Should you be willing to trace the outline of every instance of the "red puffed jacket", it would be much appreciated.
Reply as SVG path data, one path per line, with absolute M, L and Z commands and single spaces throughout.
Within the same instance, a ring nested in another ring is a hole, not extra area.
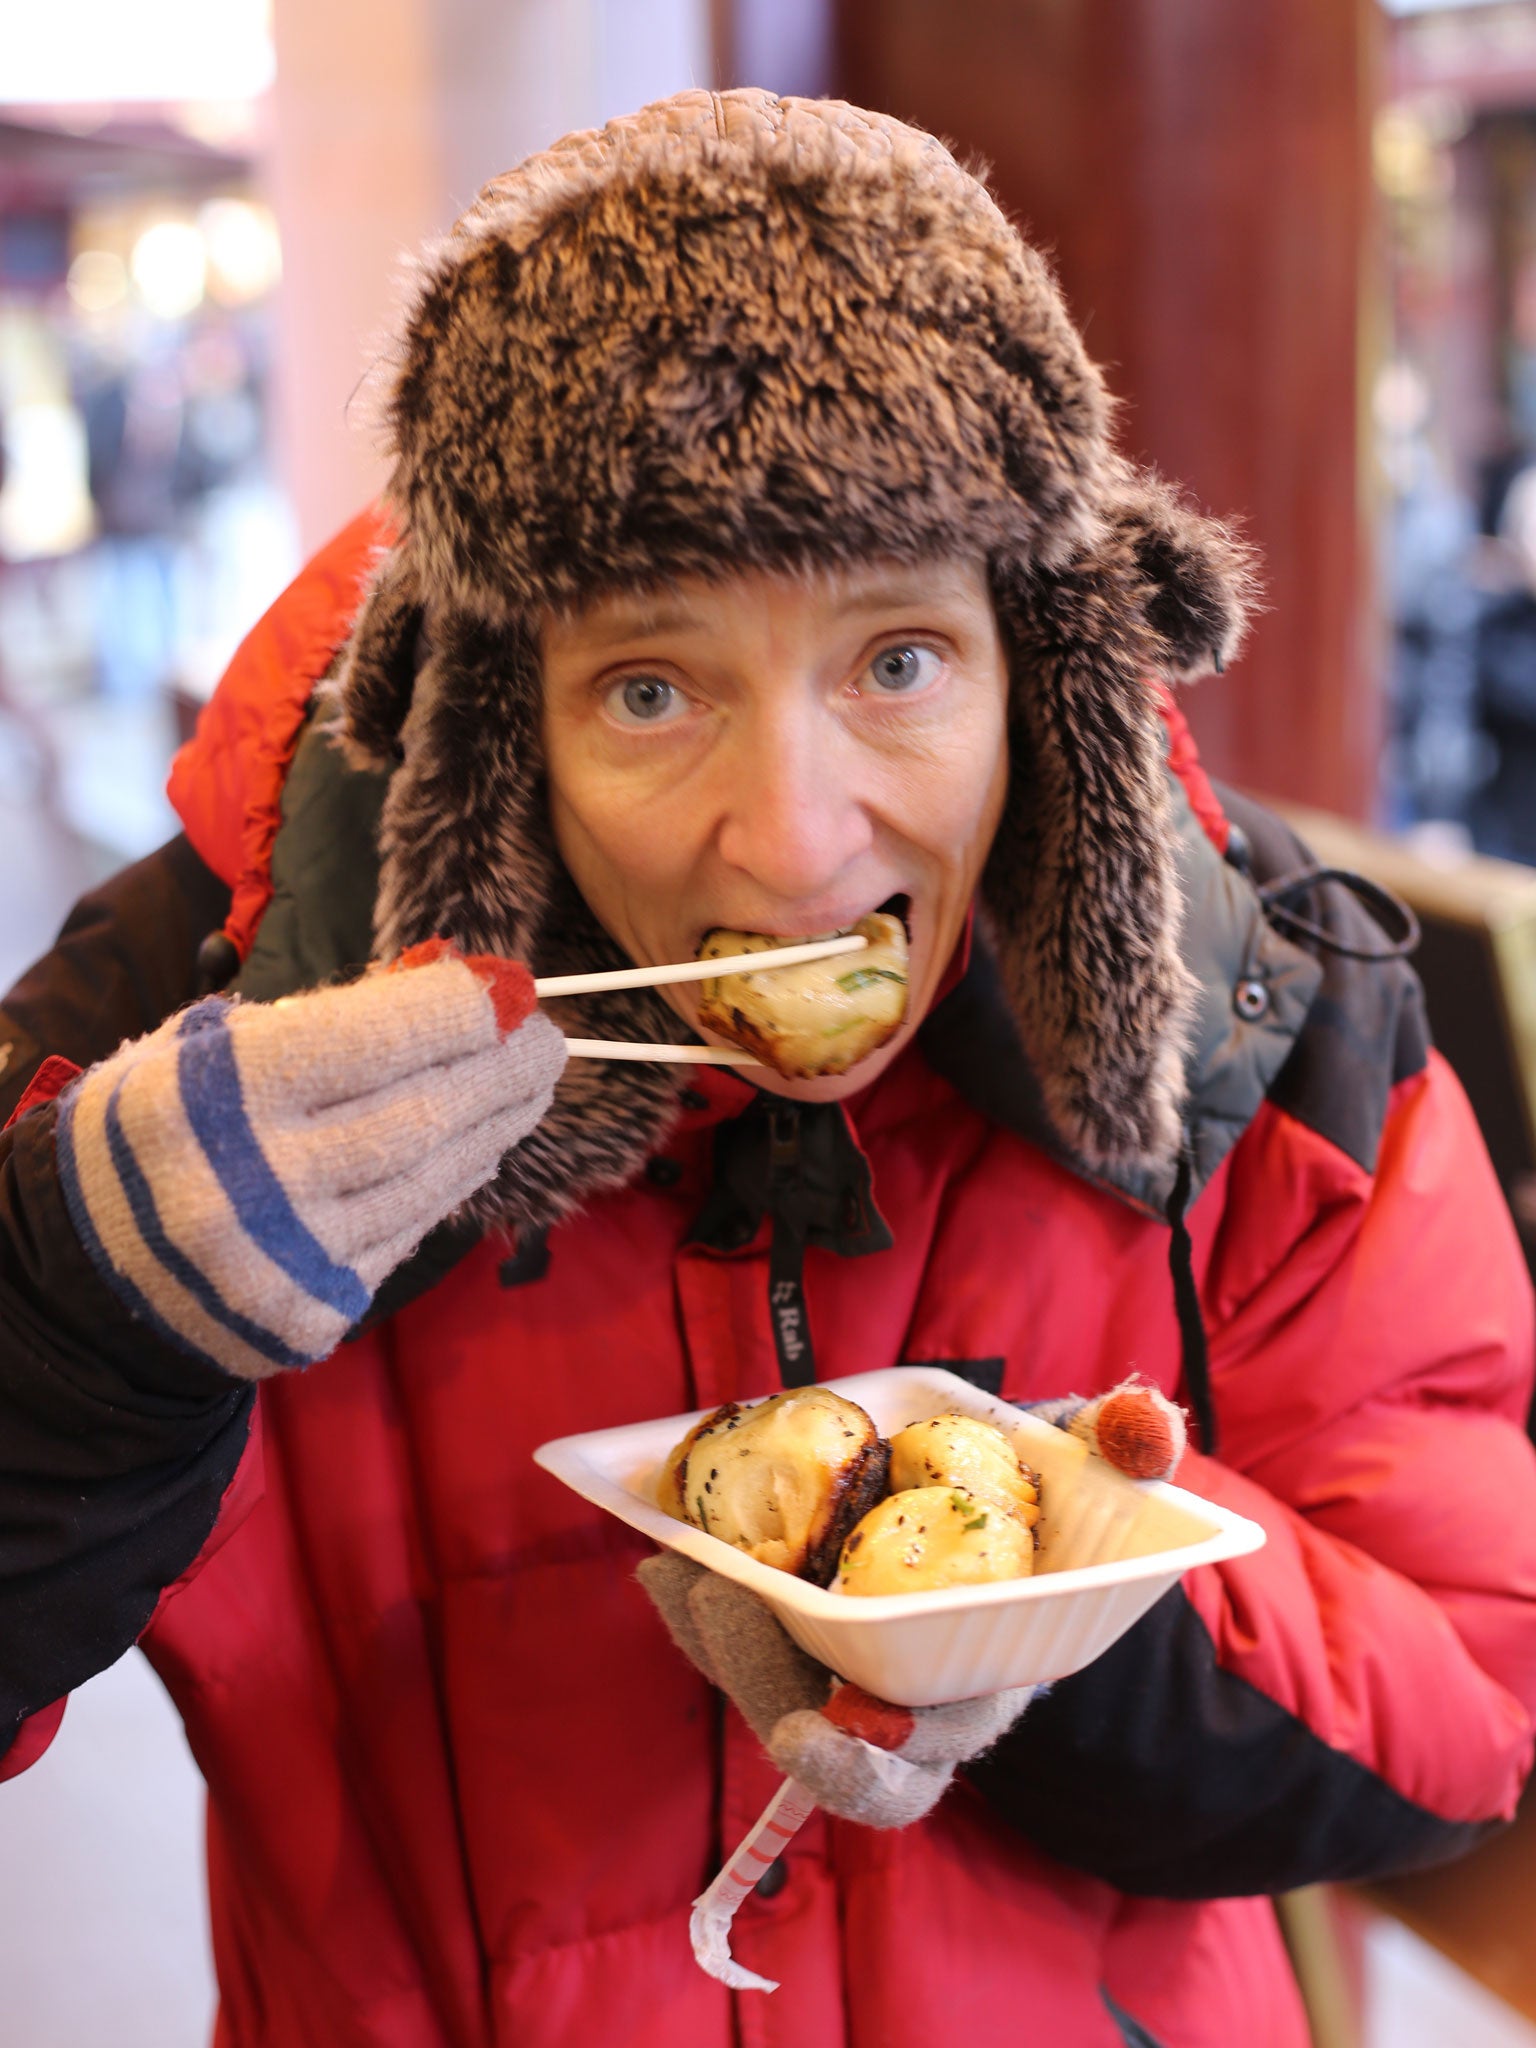
M 0 1771 L 22 1768 L 56 1727 L 62 1695 L 138 1637 L 177 1704 L 206 1781 L 221 2048 L 919 2048 L 1046 2039 L 1077 2048 L 1303 2048 L 1307 2035 L 1266 1893 L 1329 1876 L 1365 1876 L 1454 1854 L 1511 1811 L 1530 1760 L 1536 1688 L 1536 1472 L 1524 1430 L 1532 1352 L 1530 1289 L 1463 1093 L 1427 1041 L 1416 982 L 1362 908 L 1335 882 L 1304 898 L 1321 940 L 1269 920 L 1258 889 L 1306 860 L 1286 829 L 1252 803 L 1212 792 L 1174 709 L 1165 706 L 1187 910 L 1184 951 L 1204 991 L 1186 1104 L 1193 1177 L 1183 1215 L 1087 1176 L 1052 1138 L 981 941 L 967 951 L 910 1051 L 862 1095 L 794 1115 L 798 1182 L 770 1170 L 756 1091 L 729 1071 L 705 1070 L 640 1175 L 516 1244 L 445 1225 L 386 1286 L 365 1326 L 320 1366 L 241 1387 L 125 1321 L 72 1241 L 52 1170 L 50 1094 L 62 1078 L 196 993 L 196 955 L 242 957 L 241 991 L 271 998 L 367 959 L 380 781 L 347 768 L 311 717 L 311 692 L 347 631 L 375 529 L 363 520 L 321 556 L 251 635 L 172 778 L 186 837 L 96 892 L 3 1007 L 4 1109 L 23 1101 L 0 1153 L 0 1485 Z M 819 1376 L 933 1361 L 1018 1401 L 1102 1390 L 1135 1368 L 1195 1408 L 1206 1433 L 1179 1480 L 1265 1525 L 1259 1554 L 1191 1573 L 1096 1665 L 1057 1686 L 921 1825 L 889 1834 L 816 1818 L 735 1925 L 734 1953 L 783 1988 L 734 1996 L 695 1968 L 687 1907 L 776 1782 L 748 1731 L 674 1651 L 632 1575 L 644 1544 L 532 1465 L 544 1439 L 770 1392 L 780 1381 L 766 1285 L 770 1238 L 786 1199 L 811 1217 L 802 1277 Z

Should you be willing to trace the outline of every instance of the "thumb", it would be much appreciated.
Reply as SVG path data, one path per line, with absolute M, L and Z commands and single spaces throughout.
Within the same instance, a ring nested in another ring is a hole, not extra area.
M 1084 1440 L 1092 1452 L 1134 1479 L 1169 1479 L 1177 1469 L 1186 1445 L 1187 1435 L 1183 1411 L 1157 1389 L 1132 1377 L 1102 1396 L 1087 1402 L 1069 1422 L 1070 1431 Z
M 406 949 L 388 966 L 387 972 L 408 971 L 446 961 L 459 961 L 488 992 L 501 1036 L 507 1037 L 522 1024 L 537 1007 L 532 975 L 523 963 L 500 955 L 464 954 L 450 938 L 438 936 Z
M 775 1764 L 813 1793 L 818 1804 L 840 1817 L 878 1828 L 903 1827 L 922 1817 L 935 1805 L 950 1782 L 951 1768 L 912 1763 L 834 1728 L 822 1711 L 798 1710 L 787 1715 L 775 1726 L 767 1745 Z

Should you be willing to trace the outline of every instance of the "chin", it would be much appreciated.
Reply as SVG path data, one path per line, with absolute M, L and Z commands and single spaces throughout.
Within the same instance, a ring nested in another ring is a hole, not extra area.
M 875 1081 L 897 1058 L 915 1034 L 918 1025 L 909 1019 L 887 1042 L 841 1074 L 792 1079 L 781 1075 L 768 1065 L 736 1070 L 740 1076 L 764 1093 L 788 1100 L 811 1104 L 835 1102 L 850 1098 Z

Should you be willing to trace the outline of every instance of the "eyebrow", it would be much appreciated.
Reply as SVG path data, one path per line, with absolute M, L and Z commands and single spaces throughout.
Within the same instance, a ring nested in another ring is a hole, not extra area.
M 618 610 L 603 620 L 598 637 L 609 643 L 637 638 L 642 639 L 701 626 L 704 622 L 698 614 L 681 603 L 668 605 L 650 605 L 640 608 Z
M 611 644 L 706 628 L 709 621 L 680 598 L 670 601 L 641 602 L 618 608 L 604 618 L 596 636 L 602 644 Z M 884 573 L 873 572 L 869 581 L 855 580 L 858 572 L 842 581 L 842 602 L 855 611 L 880 611 L 918 606 L 935 601 L 934 592 L 926 585 L 922 569 L 897 568 Z M 958 595 L 951 587 L 942 592 L 939 599 Z
M 896 573 L 864 584 L 845 586 L 843 594 L 844 602 L 852 608 L 862 610 L 895 609 L 938 601 L 958 594 L 954 588 L 946 587 L 937 597 L 930 584 L 923 582 L 919 576 Z

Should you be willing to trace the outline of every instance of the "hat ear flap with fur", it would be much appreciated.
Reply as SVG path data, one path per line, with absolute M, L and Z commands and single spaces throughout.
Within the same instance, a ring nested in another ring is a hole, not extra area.
M 401 757 L 400 735 L 411 705 L 420 656 L 425 607 L 411 543 L 402 540 L 383 558 L 367 591 L 349 637 L 326 688 L 336 713 L 332 729 L 352 765 L 358 768 L 392 768 Z
M 1102 515 L 1129 549 L 1146 588 L 1142 598 L 1143 617 L 1159 643 L 1153 651 L 1153 667 L 1171 680 L 1191 680 L 1212 670 L 1220 673 L 1237 654 L 1258 595 L 1257 553 L 1224 525 L 1191 509 L 1173 487 L 1151 472 L 1140 472 L 1121 462 L 1119 475 L 1106 497 Z
M 1163 737 L 1150 678 L 1159 654 L 1158 637 L 1145 618 L 1139 561 L 1131 538 L 1112 524 L 1062 572 L 993 563 L 993 595 L 1011 664 L 1010 779 L 1003 818 L 983 877 L 980 905 L 1003 981 L 1055 1128 L 1090 1168 L 1115 1178 L 1136 1175 L 1171 1181 L 1181 1142 L 1183 1055 L 1197 990 L 1179 950 L 1182 916 Z
M 515 626 L 499 632 L 452 612 L 437 618 L 397 741 L 401 762 L 391 779 L 380 822 L 381 884 L 375 910 L 375 950 L 384 959 L 432 936 L 449 935 L 466 951 L 532 960 L 558 865 L 547 829 L 539 707 L 541 699 L 537 652 L 528 631 Z

